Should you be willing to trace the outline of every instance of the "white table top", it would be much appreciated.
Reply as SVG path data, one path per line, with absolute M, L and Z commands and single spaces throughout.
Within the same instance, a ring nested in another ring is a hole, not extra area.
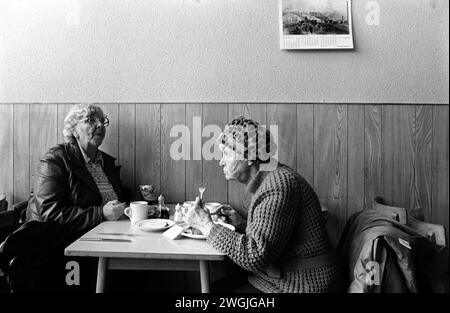
M 204 260 L 225 260 L 225 254 L 220 252 L 211 246 L 204 240 L 181 237 L 174 240 L 162 236 L 163 231 L 151 232 L 142 231 L 132 226 L 129 220 L 122 220 L 118 221 L 106 221 L 97 226 L 82 236 L 81 238 L 113 238 L 130 239 L 134 242 L 111 242 L 83 241 L 77 240 L 70 245 L 65 250 L 65 256 L 72 256 L 109 257 L 122 258 L 163 259 Z M 108 233 L 118 233 L 131 235 L 133 236 L 113 235 L 104 235 Z

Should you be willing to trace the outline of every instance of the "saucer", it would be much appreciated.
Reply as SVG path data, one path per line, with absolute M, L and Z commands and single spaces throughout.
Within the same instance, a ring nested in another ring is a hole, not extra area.
M 165 230 L 173 226 L 175 223 L 174 221 L 167 219 L 147 219 L 135 223 L 133 226 L 143 231 L 156 231 Z

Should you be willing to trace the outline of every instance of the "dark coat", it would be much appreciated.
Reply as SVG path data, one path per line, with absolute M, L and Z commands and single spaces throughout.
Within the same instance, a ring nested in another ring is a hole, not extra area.
M 65 234 L 57 233 L 57 224 L 48 222 L 29 221 L 4 229 L 0 233 L 0 269 L 4 276 L 0 275 L 0 292 L 25 293 L 38 293 L 94 292 L 95 285 L 96 259 L 83 257 L 64 256 L 64 248 L 74 240 L 71 234 Z M 65 279 L 68 272 L 66 266 L 70 260 L 77 262 L 82 270 L 80 272 L 81 285 L 67 285 Z
M 338 244 L 337 251 L 345 268 L 346 283 L 348 287 L 348 292 L 381 293 L 393 293 L 404 292 L 408 293 L 425 292 L 442 292 L 448 289 L 448 250 L 435 246 L 424 237 L 408 226 L 388 218 L 374 210 L 365 210 L 352 215 L 349 219 Z M 447 252 L 447 260 L 444 259 Z
M 94 180 L 86 168 L 84 160 L 77 142 L 73 141 L 68 143 L 60 144 L 52 148 L 44 155 L 39 164 L 35 182 L 34 195 L 30 198 L 27 210 L 27 220 L 54 222 L 65 234 L 79 235 L 89 230 L 103 221 L 102 202 L 102 197 Z M 120 201 L 125 201 L 120 177 L 120 166 L 115 166 L 115 159 L 109 155 L 101 151 L 104 162 L 103 169 Z

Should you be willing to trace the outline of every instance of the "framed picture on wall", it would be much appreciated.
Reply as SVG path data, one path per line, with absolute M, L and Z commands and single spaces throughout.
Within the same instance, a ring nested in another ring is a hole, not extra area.
M 351 5 L 351 0 L 279 0 L 280 49 L 353 49 L 353 43 Z

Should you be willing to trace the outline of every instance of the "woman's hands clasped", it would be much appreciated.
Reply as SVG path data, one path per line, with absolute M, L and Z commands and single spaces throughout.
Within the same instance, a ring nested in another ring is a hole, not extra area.
M 208 210 L 204 208 L 199 197 L 197 197 L 193 206 L 189 210 L 186 218 L 185 218 L 188 225 L 200 230 L 207 237 L 213 225 L 213 221 L 210 214 Z M 217 220 L 222 222 L 231 224 L 240 232 L 244 232 L 246 227 L 246 219 L 237 211 L 228 205 L 224 205 L 218 209 L 219 215 Z
M 112 200 L 114 201 L 110 201 L 103 206 L 103 215 L 106 220 L 111 221 L 115 221 L 117 220 L 123 215 L 125 207 L 126 207 L 125 203 L 122 203 L 117 200 Z
M 201 231 L 203 235 L 208 236 L 213 225 L 213 222 L 210 216 L 209 211 L 204 208 L 199 197 L 196 197 L 194 204 L 189 210 L 185 219 L 188 225 L 193 227 Z

